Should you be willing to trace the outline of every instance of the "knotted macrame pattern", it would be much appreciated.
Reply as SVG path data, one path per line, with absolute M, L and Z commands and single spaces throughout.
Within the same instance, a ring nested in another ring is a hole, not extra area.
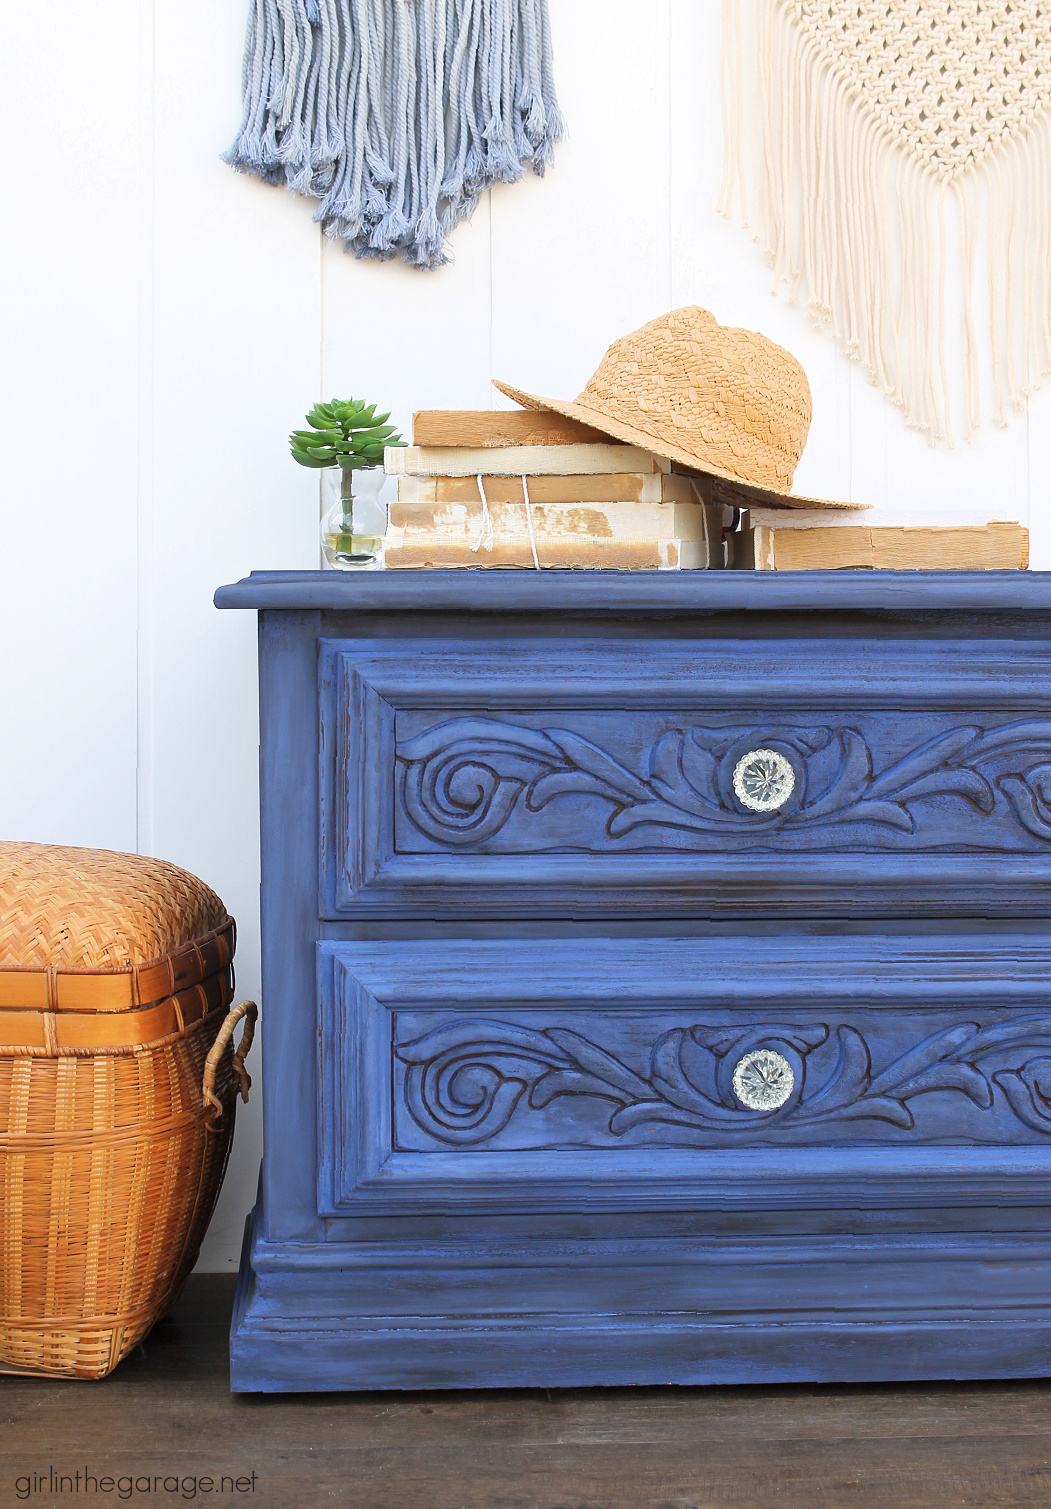
M 386 259 L 399 255 L 418 267 L 435 268 L 449 260 L 446 239 L 455 225 L 471 214 L 482 192 L 495 183 L 517 181 L 527 163 L 541 176 L 564 129 L 555 94 L 547 0 L 251 0 L 242 77 L 244 114 L 239 136 L 225 158 L 233 167 L 321 200 L 314 214 L 330 235 L 341 237 L 358 256 Z
M 777 281 L 806 294 L 814 321 L 831 326 L 844 347 L 932 441 L 952 438 L 947 332 L 955 319 L 962 353 L 964 422 L 968 437 L 979 427 L 981 384 L 992 389 L 994 418 L 1001 425 L 1051 367 L 1051 0 L 723 0 L 725 172 L 720 208 L 728 215 L 737 201 L 764 246 Z

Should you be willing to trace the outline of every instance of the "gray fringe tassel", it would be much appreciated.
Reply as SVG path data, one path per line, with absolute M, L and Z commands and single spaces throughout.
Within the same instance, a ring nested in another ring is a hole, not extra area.
M 313 218 L 359 256 L 386 260 L 399 254 L 416 267 L 435 269 L 450 260 L 445 241 L 455 225 L 472 214 L 480 195 L 494 183 L 517 181 L 527 162 L 540 177 L 565 131 L 555 95 L 547 0 L 251 0 L 242 76 L 244 114 L 239 136 L 223 159 L 239 170 L 321 200 Z

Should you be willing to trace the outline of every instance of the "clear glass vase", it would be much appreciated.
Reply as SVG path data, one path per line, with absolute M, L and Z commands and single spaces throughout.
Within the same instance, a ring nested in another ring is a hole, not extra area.
M 322 509 L 321 540 L 325 565 L 333 569 L 354 570 L 382 568 L 384 563 L 383 546 L 387 523 L 387 506 L 378 498 L 386 477 L 381 468 L 356 469 L 332 467 L 322 471 Z

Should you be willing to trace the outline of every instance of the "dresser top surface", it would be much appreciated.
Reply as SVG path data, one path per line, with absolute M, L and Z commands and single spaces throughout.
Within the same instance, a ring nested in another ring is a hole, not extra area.
M 213 598 L 218 608 L 302 611 L 409 612 L 707 614 L 747 610 L 778 613 L 870 611 L 911 614 L 931 612 L 1017 613 L 1051 617 L 1051 571 L 901 572 L 852 570 L 769 573 L 735 572 L 671 572 L 434 570 L 417 572 L 257 571 L 236 583 L 220 587 Z

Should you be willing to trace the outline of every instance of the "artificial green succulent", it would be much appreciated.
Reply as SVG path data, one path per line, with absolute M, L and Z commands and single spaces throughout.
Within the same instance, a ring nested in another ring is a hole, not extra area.
M 305 417 L 311 429 L 293 431 L 289 438 L 292 455 L 302 465 L 314 468 L 339 466 L 346 470 L 382 466 L 384 447 L 406 445 L 394 426 L 387 423 L 390 413 L 376 414 L 376 405 L 349 399 L 315 404 Z

